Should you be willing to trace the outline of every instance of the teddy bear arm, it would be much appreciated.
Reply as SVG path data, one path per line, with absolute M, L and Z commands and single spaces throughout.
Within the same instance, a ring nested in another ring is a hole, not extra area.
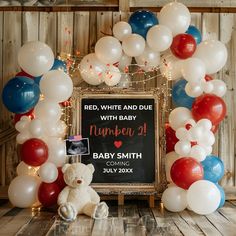
M 66 203 L 67 201 L 68 196 L 69 196 L 70 189 L 68 186 L 64 188 L 60 193 L 58 197 L 57 203 L 59 204 L 57 205 L 61 205 Z
M 92 188 L 89 186 L 88 191 L 90 195 L 90 197 L 92 202 L 97 204 L 98 203 L 100 202 L 100 198 L 96 191 Z

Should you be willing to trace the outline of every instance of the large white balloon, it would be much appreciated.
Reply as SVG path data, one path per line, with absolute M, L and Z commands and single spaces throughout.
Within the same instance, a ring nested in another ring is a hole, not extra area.
M 172 2 L 167 4 L 161 9 L 158 19 L 159 19 L 159 21 L 160 25 L 164 25 L 166 26 L 172 31 L 173 35 L 174 36 L 181 33 L 185 33 L 190 25 L 191 17 L 190 13 L 187 7 L 181 3 L 177 2 Z
M 59 103 L 68 100 L 72 94 L 73 88 L 73 84 L 71 79 L 69 75 L 67 75 L 64 71 L 60 70 L 51 70 L 43 75 L 42 79 L 40 81 L 40 90 L 44 97 L 48 99 Z
M 32 41 L 23 45 L 20 49 L 18 53 L 18 63 L 21 68 L 27 73 L 35 77 L 40 76 L 48 71 L 52 68 L 54 61 L 54 55 L 50 47 L 44 43 L 42 42 L 36 41 Z
M 172 212 L 178 212 L 182 211 L 187 207 L 187 203 L 186 190 L 183 189 L 176 186 L 170 186 L 172 187 L 168 187 L 164 192 L 162 196 L 162 201 L 166 209 Z
M 113 86 L 117 85 L 120 81 L 121 77 L 121 74 L 118 68 L 112 65 L 111 65 L 107 67 L 107 70 L 105 78 L 105 83 L 109 86 Z
M 30 207 L 37 201 L 37 197 L 38 189 L 40 182 L 39 178 L 28 175 L 20 175 L 15 178 L 12 181 L 9 186 L 8 191 L 8 196 L 10 201 L 14 206 L 22 208 L 26 208 Z
M 186 121 L 187 121 L 192 118 L 192 115 L 190 110 L 184 107 L 178 107 L 171 111 L 171 112 L 169 116 L 169 122 L 172 129 L 177 130 L 179 128 L 184 126 Z
M 176 152 L 172 151 L 172 152 L 167 153 L 165 159 L 165 165 L 166 177 L 168 182 L 173 182 L 171 178 L 170 171 L 173 164 L 176 160 L 180 158 L 178 154 Z
M 55 165 L 55 164 L 48 162 L 44 163 L 44 164 L 40 166 L 40 168 L 38 172 L 40 177 L 43 182 L 50 183 L 54 182 L 57 179 L 58 175 L 58 170 L 56 166 Z
M 95 53 L 98 59 L 102 62 L 106 64 L 113 64 L 119 61 L 122 55 L 122 48 L 120 42 L 114 37 L 110 36 L 106 36 L 101 38 L 97 41 L 97 42 L 95 46 Z
M 180 79 L 182 76 L 181 72 L 181 68 L 182 60 L 177 59 L 174 55 L 169 52 L 167 53 L 165 53 L 161 58 L 160 71 L 162 75 L 163 76 L 169 80 L 173 80 Z
M 206 72 L 205 66 L 203 62 L 200 59 L 196 58 L 188 58 L 188 59 L 183 61 L 182 64 L 181 72 L 185 80 L 192 84 L 200 83 L 201 80 L 204 79 Z
M 87 55 L 82 59 L 82 60 L 79 67 L 80 71 L 82 77 L 85 82 L 91 85 L 98 85 L 104 82 L 104 79 L 106 67 L 105 64 L 98 60 L 98 59 L 95 54 L 96 53 L 92 53 Z
M 113 26 L 113 33 L 116 38 L 121 41 L 123 41 L 124 37 L 131 34 L 132 33 L 132 29 L 130 25 L 130 24 L 127 23 L 127 22 L 121 21 L 117 23 Z
M 205 180 L 200 180 L 198 181 L 197 181 L 191 185 L 187 192 L 187 202 L 189 206 L 192 210 L 198 214 L 200 214 L 204 215 L 213 213 L 218 207 L 220 203 L 221 197 L 221 195 L 219 190 L 215 184 L 209 181 Z
M 143 37 L 137 34 L 132 34 L 125 37 L 122 43 L 122 47 L 125 53 L 126 54 L 131 57 L 135 57 L 140 56 L 143 52 L 145 48 L 145 41 Z
M 128 56 L 124 53 L 123 53 L 121 58 L 120 59 L 118 63 L 118 68 L 123 72 L 126 70 L 131 63 L 132 61 L 132 57 Z
M 36 176 L 37 174 L 37 169 L 39 168 L 30 166 L 26 164 L 24 163 L 26 162 L 21 161 L 17 166 L 16 171 L 18 176 L 21 175 L 27 175 Z
M 155 51 L 160 52 L 167 50 L 170 46 L 172 42 L 173 38 L 171 30 L 167 27 L 163 25 L 156 25 L 152 27 L 148 30 L 148 31 L 146 39 L 149 46 L 149 47 Z
M 224 44 L 220 41 L 211 39 L 212 40 L 206 40 L 202 42 L 198 45 L 193 57 L 201 59 L 202 61 L 205 65 L 207 74 L 213 74 L 217 72 L 222 69 L 225 64 L 227 60 L 227 50 Z
M 138 65 L 140 65 L 140 68 L 146 71 L 151 71 L 151 70 L 156 68 L 160 63 L 160 53 L 158 52 L 153 51 L 147 44 L 144 51 L 140 56 L 136 57 L 135 58 L 135 59 Z

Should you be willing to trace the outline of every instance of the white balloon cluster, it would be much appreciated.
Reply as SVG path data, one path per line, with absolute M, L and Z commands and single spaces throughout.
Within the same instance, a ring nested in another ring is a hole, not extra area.
M 176 137 L 180 140 L 176 143 L 175 148 L 175 152 L 181 156 L 196 158 L 195 159 L 200 162 L 203 161 L 206 157 L 206 156 L 211 154 L 212 150 L 212 145 L 213 145 L 215 141 L 215 137 L 213 133 L 212 131 L 211 133 L 212 124 L 210 120 L 206 119 L 202 119 L 197 122 L 197 123 L 192 119 L 187 121 L 186 120 L 185 126 L 181 127 L 176 130 Z

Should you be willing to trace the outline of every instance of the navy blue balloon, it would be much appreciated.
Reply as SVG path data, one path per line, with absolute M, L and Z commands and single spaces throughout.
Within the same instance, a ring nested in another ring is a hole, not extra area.
M 146 35 L 149 29 L 153 26 L 158 24 L 158 20 L 156 16 L 152 12 L 145 10 L 138 10 L 140 11 L 136 11 L 130 16 L 129 20 L 129 24 L 130 24 L 132 29 L 132 33 L 135 33 L 140 35 L 144 38 L 146 39 Z
M 66 73 L 67 73 L 67 69 L 66 64 L 64 61 L 57 59 L 56 60 L 55 58 L 54 63 L 51 69 L 49 70 L 61 70 L 65 72 Z
M 42 78 L 42 76 L 39 76 L 34 78 L 34 81 L 38 86 Z
M 216 185 L 219 190 L 221 195 L 221 199 L 220 203 L 218 207 L 219 208 L 223 207 L 225 203 L 225 192 L 223 188 L 217 183 L 216 184 Z
M 172 89 L 172 98 L 173 102 L 176 107 L 185 107 L 189 109 L 193 108 L 192 107 L 193 102 L 195 101 L 195 98 L 188 96 L 185 91 L 185 87 L 187 83 L 187 81 L 183 79 L 182 79 L 175 83 Z
M 201 32 L 194 26 L 192 25 L 191 24 L 186 32 L 188 34 L 192 35 L 194 38 L 197 44 L 200 44 L 202 40 L 202 37 Z
M 27 77 L 14 77 L 14 78 L 8 81 L 3 90 L 2 95 L 2 99 L 4 104 L 8 110 L 14 113 L 19 114 L 25 113 L 34 108 L 38 101 L 40 96 L 40 91 L 39 87 L 34 81 L 34 80 Z
M 215 156 L 211 155 L 209 156 L 207 156 L 205 160 L 200 163 L 202 164 L 204 171 L 204 179 L 212 182 L 216 183 L 223 177 L 224 173 L 224 165 L 221 159 Z

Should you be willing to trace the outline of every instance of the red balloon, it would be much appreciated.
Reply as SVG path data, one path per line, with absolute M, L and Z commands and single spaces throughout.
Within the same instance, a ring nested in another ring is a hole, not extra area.
M 215 133 L 218 131 L 219 125 L 213 125 L 211 129 L 212 132 Z
M 166 123 L 165 126 L 166 142 L 166 153 L 168 153 L 172 151 L 174 151 L 175 144 L 179 141 L 175 134 L 175 130 L 174 130 L 170 127 L 169 123 Z
M 196 42 L 193 36 L 188 34 L 177 34 L 173 39 L 173 40 L 172 44 L 170 48 L 173 54 L 177 57 L 181 59 L 186 59 L 192 56 L 194 53 L 196 49 Z
M 66 100 L 66 101 L 59 103 L 62 107 L 67 107 L 71 106 L 71 104 L 70 100 Z
M 32 109 L 26 113 L 22 114 L 15 114 L 14 119 L 14 124 L 15 124 L 20 120 L 22 116 L 28 116 L 31 120 L 35 118 L 35 115 L 33 113 L 34 109 Z
M 55 205 L 56 203 L 57 205 L 57 199 L 59 194 L 61 190 L 59 186 L 55 183 L 48 183 L 42 182 L 39 187 L 38 192 L 38 199 L 41 204 L 45 207 L 50 207 Z
M 205 75 L 205 81 L 210 81 L 214 79 L 210 76 L 208 75 L 207 75 Z
M 30 75 L 22 70 L 22 71 L 16 74 L 16 77 L 21 77 L 19 76 L 26 77 L 33 79 L 34 77 Z
M 211 124 L 216 125 L 220 123 L 224 118 L 226 114 L 226 105 L 222 99 L 222 98 L 212 94 L 204 94 L 199 97 L 196 98 L 192 106 L 192 112 L 193 118 L 197 121 L 204 118 L 208 119 L 213 123 Z
M 59 186 L 61 190 L 66 186 L 66 184 L 64 180 L 64 175 L 62 171 L 62 168 L 60 167 L 56 168 L 58 169 L 58 176 L 55 182 L 53 183 L 55 183 Z
M 202 180 L 204 176 L 204 173 L 202 165 L 195 159 L 190 157 L 184 157 L 175 161 L 172 166 L 171 169 L 170 174 L 171 172 L 171 177 L 174 183 L 178 186 L 184 189 L 188 189 L 193 183 L 199 180 Z
M 31 166 L 39 166 L 41 165 L 47 160 L 48 156 L 48 148 L 46 144 L 41 139 L 33 138 L 26 141 L 22 144 L 20 152 L 21 160 L 23 161 L 27 164 Z

